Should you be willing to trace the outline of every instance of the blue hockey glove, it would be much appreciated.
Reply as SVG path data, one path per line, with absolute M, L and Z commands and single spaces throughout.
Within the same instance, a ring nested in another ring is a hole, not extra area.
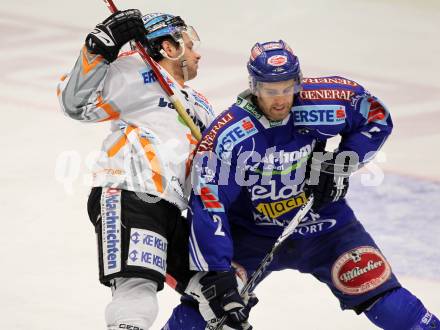
M 336 157 L 336 154 L 330 153 L 316 153 L 315 152 L 310 164 L 309 173 L 304 190 L 308 196 L 313 193 L 314 201 L 312 208 L 315 212 L 319 211 L 322 207 L 329 203 L 338 201 L 346 196 L 349 186 L 349 177 L 357 168 L 357 161 L 354 165 L 350 158 Z
M 93 31 L 87 35 L 85 45 L 90 53 L 102 55 L 107 61 L 112 62 L 116 59 L 122 46 L 131 40 L 144 41 L 146 31 L 142 20 L 142 16 L 140 11 L 136 9 L 130 9 L 123 11 L 119 11 L 113 14 L 101 23 L 97 25 Z
M 242 298 L 238 292 L 236 276 L 234 271 L 230 271 L 228 272 L 210 272 L 200 279 L 201 289 L 203 295 L 209 303 L 209 306 L 217 318 L 221 318 L 226 315 L 227 318 L 225 324 L 232 329 L 247 330 L 252 329 L 252 326 L 247 322 L 251 308 L 257 304 L 258 300 L 255 295 L 250 295 L 246 302 Z

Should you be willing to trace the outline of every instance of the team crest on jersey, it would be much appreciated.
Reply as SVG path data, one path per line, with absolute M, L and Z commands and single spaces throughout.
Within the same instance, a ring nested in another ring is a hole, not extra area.
M 375 289 L 387 281 L 391 275 L 391 269 L 388 263 L 381 253 L 376 248 L 369 246 L 361 246 L 345 253 L 337 259 L 332 268 L 332 281 L 336 288 L 342 292 L 349 295 L 359 295 Z

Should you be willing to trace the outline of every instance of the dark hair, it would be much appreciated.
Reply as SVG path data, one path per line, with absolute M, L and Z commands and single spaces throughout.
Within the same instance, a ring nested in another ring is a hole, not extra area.
M 145 45 L 148 53 L 151 57 L 151 58 L 157 62 L 165 58 L 160 54 L 160 50 L 162 49 L 162 44 L 165 40 L 169 42 L 178 49 L 180 48 L 180 44 L 174 40 L 171 36 L 163 36 L 148 42 L 147 41 Z

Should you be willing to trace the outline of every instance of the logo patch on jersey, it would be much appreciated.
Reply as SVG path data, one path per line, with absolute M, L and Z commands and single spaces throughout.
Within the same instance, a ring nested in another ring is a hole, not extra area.
M 256 185 L 252 186 L 250 193 L 251 193 L 251 197 L 252 201 L 269 198 L 274 201 L 281 199 L 287 199 L 301 193 L 301 187 L 296 185 L 287 185 L 281 184 L 281 188 L 277 190 L 275 180 L 270 180 L 269 186 Z
M 206 210 L 213 212 L 224 212 L 224 208 L 223 204 L 219 201 L 218 194 L 218 186 L 206 184 L 200 188 L 199 195 Z
M 294 151 L 288 151 L 282 150 L 265 155 L 261 160 L 262 161 L 255 164 L 247 167 L 250 171 L 255 172 L 264 176 L 281 175 L 288 174 L 296 170 L 306 163 L 310 156 L 313 149 L 315 145 L 315 141 L 313 141 L 312 144 L 308 144 Z M 259 165 L 262 164 L 262 167 Z
M 370 109 L 368 115 L 368 123 L 375 121 L 380 121 L 385 119 L 386 112 L 383 106 L 377 101 L 372 98 L 369 98 L 368 101 L 371 105 L 370 104 Z
M 309 105 L 307 106 L 299 106 L 293 107 L 293 112 L 294 120 L 295 124 L 310 125 L 337 125 L 345 123 L 346 115 L 346 111 L 344 106 L 336 105 Z
M 277 218 L 282 215 L 290 211 L 303 205 L 307 200 L 304 191 L 302 193 L 289 199 L 267 203 L 260 203 L 255 207 L 260 213 L 270 218 Z
M 215 151 L 216 153 L 221 159 L 226 160 L 230 158 L 231 151 L 235 145 L 244 140 L 257 133 L 258 131 L 254 124 L 248 116 L 238 122 L 232 125 L 223 131 L 218 138 L 218 142 Z
M 322 219 L 320 215 L 311 211 L 301 222 L 296 228 L 293 232 L 305 237 L 309 237 L 315 234 L 319 234 L 328 231 L 336 225 L 337 221 L 336 219 L 330 219 L 326 218 Z
M 148 84 L 153 83 L 157 81 L 157 79 L 153 71 L 148 69 L 143 69 L 145 70 L 140 71 L 140 73 L 143 79 L 143 83 L 146 84 Z
M 207 110 L 208 110 L 209 113 L 212 113 L 212 107 L 206 97 L 203 95 L 194 90 L 193 91 L 193 95 L 197 103 L 203 108 Z
M 121 270 L 121 190 L 110 188 L 103 188 L 103 192 L 101 198 L 102 233 L 102 246 L 104 269 L 104 276 L 116 273 Z
M 350 101 L 355 94 L 353 91 L 344 90 L 340 89 L 317 89 L 315 90 L 304 90 L 300 91 L 300 97 L 305 100 L 341 100 Z
M 128 254 L 127 265 L 141 267 L 154 270 L 165 276 L 166 272 L 166 267 L 167 247 L 168 243 L 166 238 L 159 234 L 149 230 L 135 228 L 131 228 L 130 235 L 129 251 Z
M 283 55 L 273 55 L 275 56 L 271 56 L 267 61 L 267 62 L 269 65 L 277 67 L 277 66 L 281 66 L 287 63 L 287 57 Z
M 259 119 L 263 116 L 262 115 L 257 109 L 254 105 L 244 98 L 238 97 L 236 103 L 237 107 L 238 106 L 255 117 L 255 118 Z
M 348 79 L 343 78 L 339 77 L 324 77 L 320 78 L 304 78 L 303 80 L 303 84 L 336 84 L 352 86 L 357 86 L 359 85 L 355 82 Z
M 355 100 L 356 102 L 355 107 L 360 100 L 359 109 L 360 113 L 366 118 L 368 123 L 374 122 L 382 124 L 387 126 L 386 119 L 388 115 L 388 112 L 384 105 L 377 99 L 367 94 L 363 95 L 365 96 Z
M 234 118 L 231 113 L 228 112 L 223 116 L 219 119 L 217 121 L 210 129 L 208 133 L 204 136 L 199 145 L 198 150 L 199 151 L 210 151 L 213 149 L 214 141 L 220 129 L 229 123 Z
M 359 295 L 369 291 L 373 290 L 381 285 L 389 279 L 391 275 L 391 269 L 388 263 L 378 250 L 369 246 L 361 246 L 346 253 L 339 257 L 333 265 L 332 270 L 332 281 L 336 288 L 342 292 L 349 295 Z

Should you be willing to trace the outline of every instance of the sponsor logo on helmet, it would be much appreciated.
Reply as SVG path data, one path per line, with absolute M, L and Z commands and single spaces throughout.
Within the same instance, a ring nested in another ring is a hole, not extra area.
M 251 55 L 250 57 L 253 62 L 258 56 L 262 54 L 262 51 L 258 44 L 254 46 L 251 51 Z
M 391 275 L 391 268 L 386 260 L 376 248 L 368 246 L 361 246 L 345 253 L 337 259 L 332 268 L 332 283 L 342 292 L 349 295 L 359 295 L 375 289 L 387 281 Z
M 152 13 L 144 15 L 143 16 L 142 18 L 144 23 L 146 23 L 152 19 L 157 17 L 165 15 L 164 13 Z
M 263 45 L 262 44 L 263 51 L 267 51 L 279 49 L 283 49 L 283 44 L 279 42 L 269 42 L 271 43 L 267 43 Z
M 283 55 L 275 55 L 268 58 L 267 63 L 270 65 L 277 67 L 285 65 L 287 62 L 287 57 Z

